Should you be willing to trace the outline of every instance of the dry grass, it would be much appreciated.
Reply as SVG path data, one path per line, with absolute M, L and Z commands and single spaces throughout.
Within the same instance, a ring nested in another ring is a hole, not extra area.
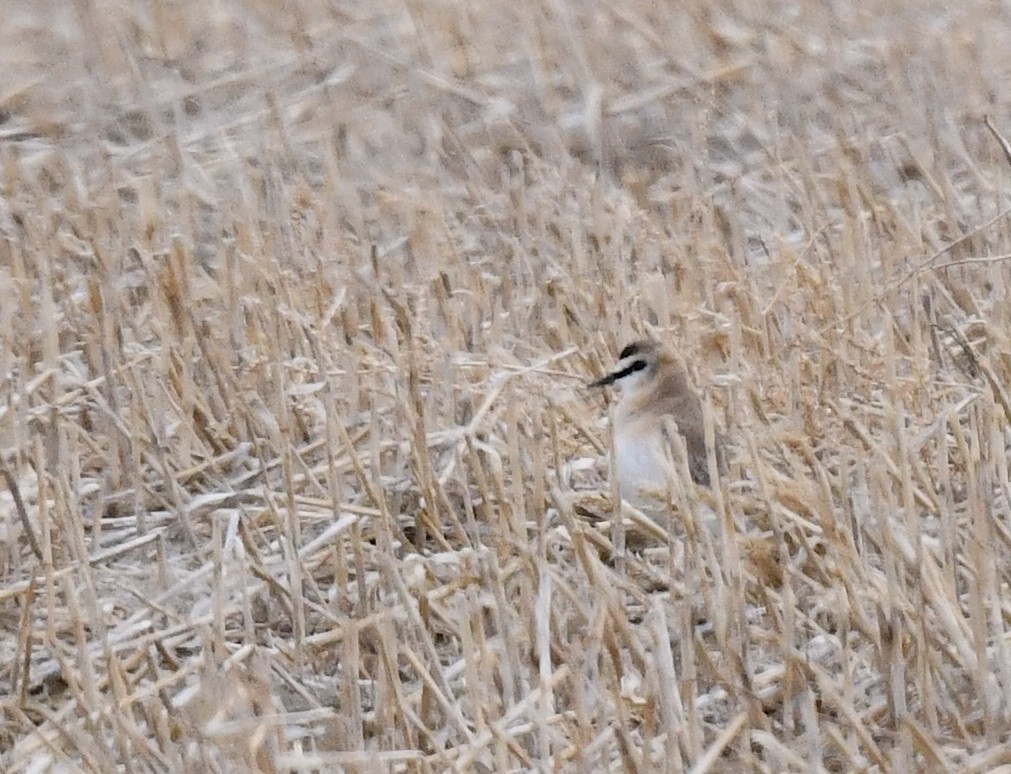
M 0 763 L 4 771 L 406 771 L 981 772 L 1011 768 L 1011 523 L 1008 463 L 1011 375 L 1011 169 L 982 118 L 1011 133 L 1011 14 L 995 2 L 758 3 L 723 0 L 663 12 L 655 3 L 512 2 L 212 3 L 5 2 L 0 14 Z M 583 389 L 629 336 L 649 330 L 677 344 L 705 388 L 710 414 L 732 440 L 732 472 L 715 493 L 683 492 L 668 531 L 615 518 L 606 473 L 606 404 Z M 696 504 L 706 499 L 724 515 L 716 532 L 696 528 Z

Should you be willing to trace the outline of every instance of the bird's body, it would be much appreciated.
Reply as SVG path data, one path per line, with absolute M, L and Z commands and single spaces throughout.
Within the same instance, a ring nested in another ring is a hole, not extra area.
M 710 476 L 702 402 L 692 387 L 686 367 L 676 356 L 654 340 L 641 340 L 624 347 L 615 370 L 590 386 L 618 385 L 621 390 L 621 397 L 614 413 L 614 442 L 615 466 L 621 497 L 635 504 L 665 496 L 672 477 L 680 468 L 679 444 L 672 443 L 672 431 L 681 435 L 689 473 L 696 484 L 710 486 Z M 717 437 L 714 442 L 718 469 L 723 470 L 722 441 Z

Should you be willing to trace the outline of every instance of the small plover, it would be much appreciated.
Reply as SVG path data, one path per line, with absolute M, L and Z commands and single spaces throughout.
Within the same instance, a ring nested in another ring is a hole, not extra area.
M 710 478 L 702 402 L 692 387 L 687 369 L 681 360 L 655 340 L 643 339 L 627 345 L 621 352 L 615 370 L 588 385 L 594 387 L 617 385 L 621 390 L 621 396 L 613 416 L 615 468 L 621 497 L 633 503 L 652 498 L 667 491 L 673 460 L 680 459 L 667 431 L 673 426 L 683 438 L 689 473 L 696 484 L 710 486 Z M 714 449 L 719 472 L 724 472 L 722 441 L 715 433 Z

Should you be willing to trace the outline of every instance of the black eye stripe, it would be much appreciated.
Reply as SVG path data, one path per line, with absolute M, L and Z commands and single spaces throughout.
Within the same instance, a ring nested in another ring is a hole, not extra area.
M 607 375 L 589 384 L 588 387 L 599 387 L 613 384 L 617 381 L 633 373 L 647 368 L 647 363 L 643 360 L 636 360 L 621 370 Z
M 647 367 L 647 363 L 643 360 L 635 360 L 625 368 L 613 374 L 613 381 L 618 380 L 635 372 L 643 370 Z

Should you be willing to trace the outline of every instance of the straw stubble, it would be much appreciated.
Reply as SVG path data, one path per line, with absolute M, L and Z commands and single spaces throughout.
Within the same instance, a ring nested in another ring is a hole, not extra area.
M 347 771 L 983 771 L 1007 764 L 1011 673 L 1008 635 L 1008 413 L 1011 241 L 1005 197 L 1011 170 L 1004 152 L 1011 47 L 996 5 L 882 2 L 856 10 L 800 2 L 784 12 L 720 2 L 701 8 L 553 3 L 246 7 L 225 1 L 205 15 L 184 4 L 126 7 L 103 1 L 47 12 L 15 2 L 0 31 L 0 245 L 0 665 L 0 770 Z M 696 526 L 698 504 L 683 485 L 662 526 L 616 502 L 608 483 L 606 404 L 582 388 L 629 339 L 663 337 L 704 387 L 705 432 L 726 438 L 727 471 L 703 497 L 721 520 L 715 533 Z

